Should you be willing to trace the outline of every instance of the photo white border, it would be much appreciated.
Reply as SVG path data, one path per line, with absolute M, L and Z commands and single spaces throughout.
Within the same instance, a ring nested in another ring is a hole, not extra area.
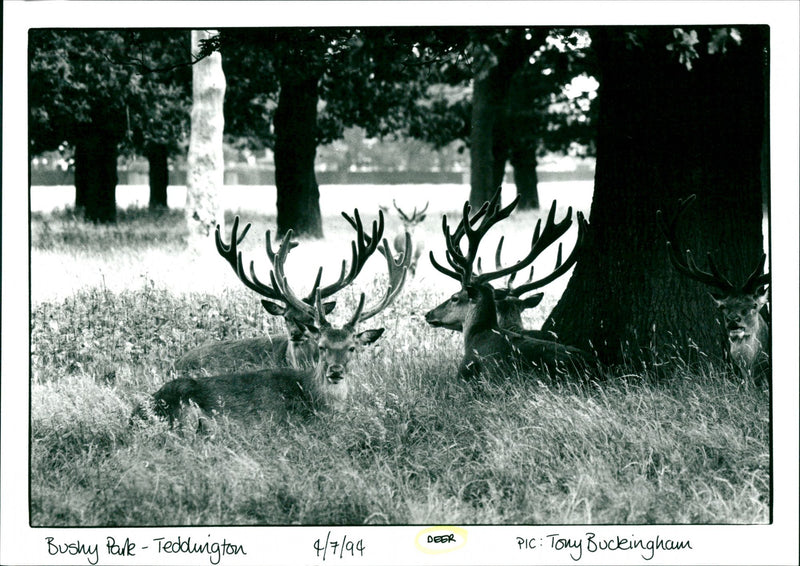
M 566 552 L 550 552 L 544 547 L 526 551 L 517 549 L 517 536 L 547 542 L 549 533 L 580 538 L 587 532 L 642 539 L 658 537 L 692 541 L 692 552 L 658 552 L 651 561 L 642 560 L 640 552 L 584 553 L 580 564 L 797 564 L 798 550 L 798 314 L 798 240 L 798 191 L 798 140 L 800 3 L 794 2 L 661 2 L 639 1 L 605 2 L 166 2 L 4 2 L 3 43 L 2 246 L 2 350 L 0 512 L 0 564 L 87 564 L 87 560 L 48 556 L 45 537 L 105 545 L 106 536 L 137 541 L 140 546 L 157 537 L 226 540 L 245 545 L 248 555 L 223 559 L 222 564 L 296 564 L 323 563 L 313 549 L 314 541 L 330 532 L 334 538 L 364 539 L 368 551 L 362 558 L 327 558 L 326 562 L 372 564 L 575 564 Z M 59 529 L 31 529 L 28 525 L 28 348 L 29 306 L 28 283 L 23 266 L 28 265 L 27 136 L 27 30 L 31 27 L 155 27 L 216 28 L 241 26 L 466 25 L 695 25 L 726 24 L 769 24 L 771 31 L 771 155 L 772 159 L 771 260 L 773 311 L 774 506 L 774 524 L 765 526 L 507 526 L 466 527 L 467 543 L 460 549 L 440 556 L 422 552 L 414 542 L 424 527 L 282 527 Z M 208 556 L 159 555 L 158 564 L 209 564 Z M 153 554 L 141 553 L 114 561 L 103 555 L 102 564 L 154 564 Z

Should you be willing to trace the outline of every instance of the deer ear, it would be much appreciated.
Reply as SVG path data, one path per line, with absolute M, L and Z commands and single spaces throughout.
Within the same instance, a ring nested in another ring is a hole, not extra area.
M 767 285 L 764 285 L 755 292 L 754 297 L 759 308 L 759 309 L 768 303 L 768 289 Z
M 420 223 L 425 220 L 426 216 L 427 215 L 423 214 L 418 217 L 418 222 L 420 222 Z
M 522 309 L 526 309 L 534 307 L 540 304 L 543 298 L 544 294 L 542 293 L 536 293 L 520 301 Z
M 334 309 L 336 305 L 336 301 L 330 301 L 332 302 L 323 303 L 323 311 L 324 309 L 326 315 L 331 313 Z
M 371 344 L 377 340 L 381 337 L 385 330 L 384 328 L 380 328 L 376 329 L 372 329 L 360 332 L 356 336 L 357 341 L 362 345 L 367 345 Z
M 261 304 L 268 313 L 275 316 L 283 316 L 286 312 L 286 307 L 278 303 L 266 300 L 261 300 Z

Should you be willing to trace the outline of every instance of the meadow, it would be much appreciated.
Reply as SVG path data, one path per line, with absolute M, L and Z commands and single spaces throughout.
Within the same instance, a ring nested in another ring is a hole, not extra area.
M 427 326 L 423 314 L 455 291 L 458 285 L 432 269 L 427 259 L 393 304 L 364 327 L 386 327 L 384 337 L 358 355 L 348 411 L 266 414 L 254 425 L 221 418 L 212 435 L 169 428 L 165 422 L 130 423 L 132 408 L 176 375 L 169 365 L 183 352 L 206 341 L 250 337 L 281 329 L 282 321 L 265 314 L 256 296 L 244 288 L 213 248 L 206 255 L 187 252 L 181 210 L 156 214 L 134 207 L 122 211 L 117 226 L 89 226 L 75 219 L 69 210 L 31 213 L 31 523 L 35 526 L 378 524 L 763 524 L 770 520 L 770 411 L 768 391 L 712 368 L 692 372 L 678 363 L 667 372 L 640 367 L 616 368 L 590 380 L 552 380 L 532 372 L 519 372 L 502 380 L 463 384 L 454 376 L 462 351 L 461 334 Z M 287 273 L 302 291 L 310 286 L 318 264 L 325 264 L 326 279 L 336 275 L 353 233 L 338 213 L 359 203 L 364 218 L 375 218 L 377 195 L 322 199 L 326 239 L 302 242 L 287 261 Z M 226 212 L 228 225 L 235 214 L 255 224 L 243 246 L 260 275 L 268 273 L 262 235 L 274 225 L 275 216 L 239 207 Z M 371 261 L 352 289 L 341 292 L 333 318 L 341 322 L 353 311 L 357 292 L 380 293 L 383 275 L 378 261 Z M 441 258 L 441 213 L 457 214 L 459 199 L 431 190 L 432 205 L 421 238 Z M 515 213 L 497 232 L 507 234 L 506 258 L 517 257 L 528 243 L 538 212 Z M 542 305 L 525 314 L 528 327 L 538 327 L 558 300 L 567 276 L 547 287 Z M 583 192 L 575 205 L 588 213 Z M 398 228 L 397 220 L 387 219 L 387 232 Z M 490 240 L 483 251 L 489 256 L 495 250 Z M 552 257 L 541 258 L 546 270 Z M 560 201 L 558 220 L 566 209 Z

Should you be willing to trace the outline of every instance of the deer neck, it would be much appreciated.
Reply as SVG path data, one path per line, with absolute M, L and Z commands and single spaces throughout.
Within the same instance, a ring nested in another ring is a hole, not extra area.
M 482 296 L 468 312 L 464 322 L 464 327 L 463 331 L 465 340 L 465 346 L 470 349 L 469 345 L 475 336 L 485 332 L 493 331 L 498 329 L 497 316 L 497 312 L 493 300 L 486 300 Z

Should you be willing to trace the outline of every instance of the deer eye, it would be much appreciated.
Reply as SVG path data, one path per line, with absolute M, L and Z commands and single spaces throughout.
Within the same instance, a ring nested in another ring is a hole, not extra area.
M 451 297 L 451 302 L 455 304 L 457 304 L 459 301 L 459 297 L 456 295 L 455 295 Z
M 355 346 L 350 346 L 348 349 L 349 352 L 354 352 L 355 350 Z
M 321 345 L 318 348 L 320 352 L 326 352 L 328 350 L 327 346 Z

